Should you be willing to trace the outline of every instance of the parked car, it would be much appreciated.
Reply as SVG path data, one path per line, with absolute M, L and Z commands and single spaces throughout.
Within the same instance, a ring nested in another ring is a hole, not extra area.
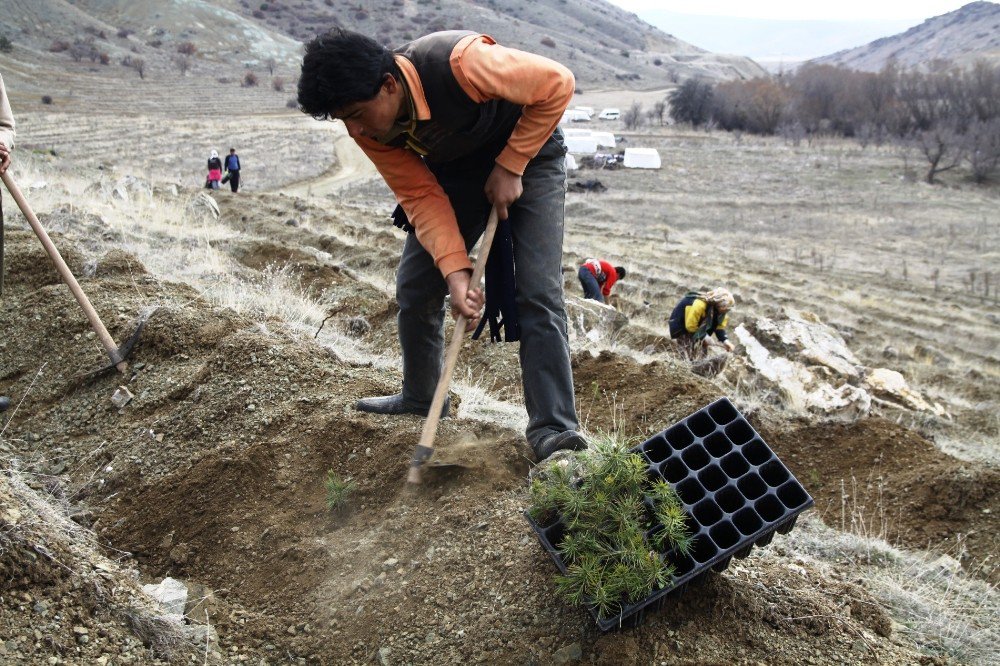
M 598 117 L 599 119 L 604 120 L 618 120 L 621 114 L 620 109 L 616 108 L 606 108 L 601 111 Z

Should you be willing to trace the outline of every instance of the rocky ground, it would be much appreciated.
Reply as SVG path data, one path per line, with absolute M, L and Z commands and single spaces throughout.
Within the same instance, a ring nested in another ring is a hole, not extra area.
M 830 425 L 738 399 L 749 419 L 818 501 L 814 519 L 674 598 L 636 629 L 601 634 L 585 612 L 556 598 L 552 566 L 522 516 L 531 457 L 518 428 L 505 419 L 469 418 L 518 401 L 515 350 L 470 343 L 460 364 L 489 369 L 475 381 L 487 397 L 466 395 L 438 433 L 444 460 L 452 450 L 461 466 L 429 467 L 423 488 L 409 492 L 402 481 L 423 421 L 416 417 L 387 418 L 353 411 L 355 399 L 395 388 L 399 371 L 383 359 L 392 349 L 395 311 L 387 282 L 400 241 L 370 210 L 324 209 L 291 197 L 218 194 L 219 225 L 230 232 L 210 243 L 248 282 L 283 268 L 329 317 L 321 337 L 264 310 L 223 307 L 196 282 L 171 281 L 145 267 L 154 259 L 107 248 L 119 231 L 75 208 L 56 209 L 42 219 L 63 232 L 54 237 L 117 341 L 128 337 L 141 319 L 146 322 L 126 375 L 91 373 L 104 364 L 102 352 L 75 303 L 28 230 L 7 231 L 7 283 L 0 311 L 0 392 L 16 398 L 0 442 L 5 474 L 0 481 L 1 659 L 14 663 L 149 663 L 206 659 L 211 663 L 884 663 L 942 663 L 866 584 L 856 560 L 808 557 L 796 544 L 806 536 L 861 525 L 902 545 L 956 554 L 983 579 L 995 581 L 997 471 L 948 457 L 913 430 L 877 416 L 848 425 Z M 635 352 L 663 342 L 654 332 L 633 325 L 613 350 L 597 351 L 575 337 L 574 367 L 578 406 L 587 428 L 645 437 L 732 390 L 725 376 L 706 380 L 667 351 L 645 358 Z M 169 576 L 187 582 L 191 599 L 185 624 L 171 623 L 155 611 L 137 587 Z M 329 469 L 357 485 L 343 510 L 328 510 L 323 481 Z M 177 210 L 196 193 L 156 194 Z M 111 402 L 120 386 L 132 396 L 126 404 Z

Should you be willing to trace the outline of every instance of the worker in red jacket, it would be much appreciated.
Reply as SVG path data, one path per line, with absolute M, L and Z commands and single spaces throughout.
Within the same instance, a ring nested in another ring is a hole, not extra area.
M 624 278 L 626 274 L 626 268 L 619 266 L 615 267 L 606 261 L 597 259 L 588 259 L 580 266 L 578 275 L 584 292 L 584 297 L 603 303 L 610 294 L 613 286 L 617 281 Z

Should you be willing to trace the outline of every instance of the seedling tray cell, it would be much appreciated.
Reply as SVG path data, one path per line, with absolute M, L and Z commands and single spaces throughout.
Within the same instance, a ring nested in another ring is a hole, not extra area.
M 695 539 L 690 553 L 685 555 L 672 551 L 662 553 L 675 568 L 675 573 L 664 588 L 656 590 L 640 602 L 624 606 L 619 614 L 599 619 L 594 607 L 589 610 L 602 631 L 639 625 L 647 613 L 660 609 L 668 596 L 679 592 L 707 575 L 710 570 L 723 571 L 732 559 L 746 557 L 754 546 L 763 547 L 770 543 L 775 533 L 786 534 L 793 528 L 799 514 L 814 505 L 813 499 L 737 409 L 727 398 L 722 398 L 696 412 L 632 449 L 646 459 L 650 478 L 666 480 L 675 488 L 683 504 L 690 530 Z M 558 550 L 565 533 L 562 523 L 539 524 L 525 512 L 526 516 L 544 548 L 564 575 L 567 567 Z M 658 531 L 654 525 L 649 534 Z

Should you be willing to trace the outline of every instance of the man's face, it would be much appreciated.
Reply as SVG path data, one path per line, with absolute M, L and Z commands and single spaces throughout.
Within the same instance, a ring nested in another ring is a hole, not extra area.
M 343 121 L 351 138 L 363 137 L 374 138 L 387 134 L 392 128 L 400 112 L 402 100 L 401 89 L 398 83 L 391 75 L 387 75 L 383 83 L 375 97 L 366 101 L 352 103 L 335 113 L 335 117 Z

